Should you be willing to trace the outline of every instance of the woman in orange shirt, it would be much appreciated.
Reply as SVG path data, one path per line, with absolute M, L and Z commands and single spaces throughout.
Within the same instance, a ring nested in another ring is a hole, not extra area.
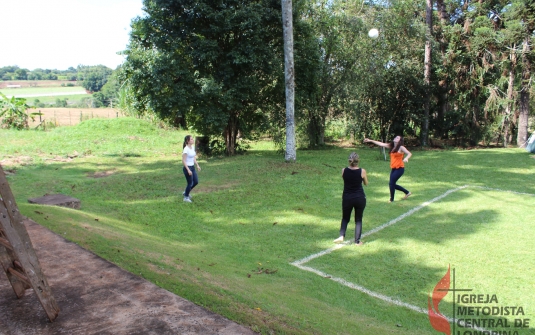
M 402 200 L 407 199 L 412 193 L 396 183 L 404 173 L 404 163 L 407 163 L 409 159 L 412 155 L 404 146 L 403 137 L 399 136 L 395 136 L 391 143 L 384 143 L 379 141 L 371 140 L 367 138 L 363 139 L 365 143 L 372 143 L 379 146 L 390 149 L 390 164 L 391 170 L 389 186 L 390 190 L 390 198 L 389 202 L 393 202 L 394 198 L 395 190 L 401 190 L 405 195 Z

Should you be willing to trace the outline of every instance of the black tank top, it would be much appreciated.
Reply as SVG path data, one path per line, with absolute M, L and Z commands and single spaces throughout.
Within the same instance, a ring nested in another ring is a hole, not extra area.
M 364 191 L 362 185 L 362 180 L 363 180 L 361 175 L 362 169 L 353 170 L 345 167 L 343 176 L 344 184 L 343 199 L 352 199 L 356 198 L 365 197 Z

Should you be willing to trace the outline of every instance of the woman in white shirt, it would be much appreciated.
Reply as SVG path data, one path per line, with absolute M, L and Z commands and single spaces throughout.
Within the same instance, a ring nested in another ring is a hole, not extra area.
M 184 174 L 186 178 L 187 184 L 185 191 L 183 193 L 183 201 L 191 203 L 192 201 L 190 195 L 191 190 L 198 184 L 198 177 L 195 169 L 195 165 L 199 171 L 202 171 L 196 160 L 196 153 L 193 147 L 194 140 L 191 135 L 187 135 L 184 140 L 182 157 L 183 169 Z

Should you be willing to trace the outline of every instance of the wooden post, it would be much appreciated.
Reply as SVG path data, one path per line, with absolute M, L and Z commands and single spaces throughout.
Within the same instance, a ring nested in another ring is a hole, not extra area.
M 24 218 L 19 211 L 12 193 L 2 168 L 0 164 L 0 260 L 8 278 L 9 279 L 18 298 L 22 297 L 26 288 L 33 288 L 50 321 L 54 321 L 58 315 L 60 310 L 53 296 L 49 285 L 46 278 L 42 272 L 38 259 L 24 224 Z

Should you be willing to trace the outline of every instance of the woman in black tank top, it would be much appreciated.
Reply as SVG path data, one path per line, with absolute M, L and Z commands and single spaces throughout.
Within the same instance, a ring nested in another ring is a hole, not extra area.
M 336 243 L 341 243 L 344 241 L 345 235 L 352 211 L 355 210 L 355 238 L 354 242 L 356 245 L 360 245 L 364 244 L 360 241 L 362 230 L 362 222 L 363 212 L 366 206 L 366 199 L 362 184 L 368 185 L 368 181 L 366 171 L 358 166 L 359 162 L 359 156 L 354 152 L 349 155 L 349 167 L 342 169 L 342 177 L 344 181 L 344 189 L 342 199 L 342 218 L 339 238 L 333 241 Z

